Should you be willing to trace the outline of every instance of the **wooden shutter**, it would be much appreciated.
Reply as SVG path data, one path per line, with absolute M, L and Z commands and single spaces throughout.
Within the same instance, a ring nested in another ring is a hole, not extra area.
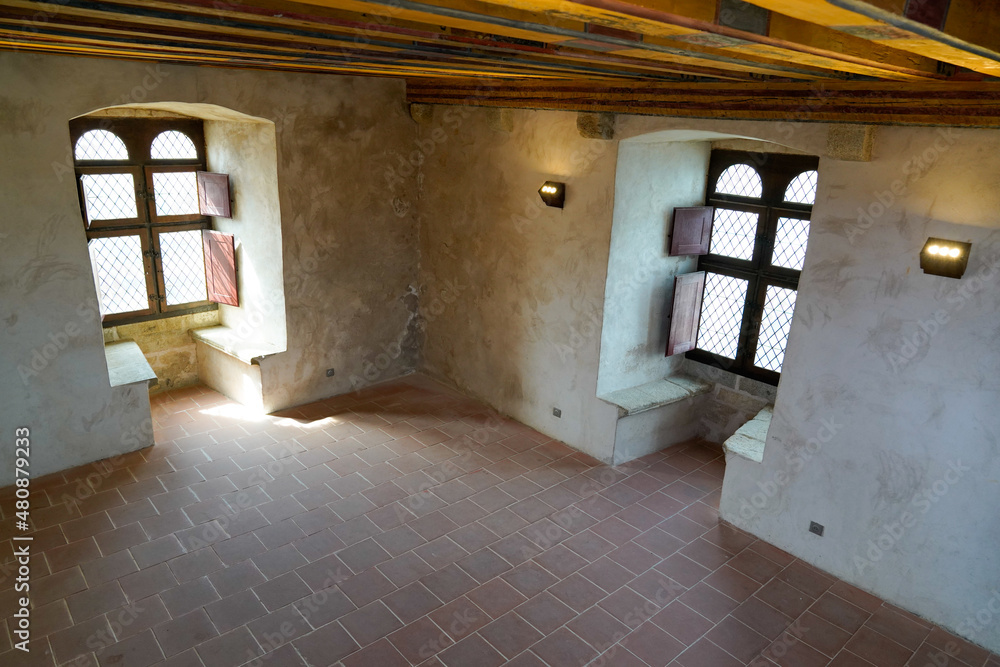
M 711 206 L 699 206 L 695 207 L 680 207 L 674 209 L 673 222 L 670 251 L 670 256 L 689 255 L 703 255 L 709 252 L 711 234 L 715 208 Z
M 682 353 L 695 348 L 697 340 L 701 308 L 706 276 L 704 271 L 682 275 L 676 277 L 675 281 L 671 321 L 666 356 Z
M 235 252 L 235 236 L 211 230 L 202 230 L 205 261 L 205 269 L 208 298 L 212 302 L 234 306 L 239 306 L 237 287 Z
M 231 217 L 229 182 L 228 174 L 222 174 L 198 171 L 197 176 L 199 210 L 202 215 L 228 218 Z

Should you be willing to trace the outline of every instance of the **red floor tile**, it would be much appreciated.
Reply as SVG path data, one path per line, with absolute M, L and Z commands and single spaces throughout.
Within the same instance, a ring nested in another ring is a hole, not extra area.
M 32 588 L 34 655 L 43 664 L 70 662 L 205 667 L 220 665 L 411 665 L 552 667 L 597 662 L 619 666 L 729 667 L 736 666 L 924 667 L 945 660 L 955 667 L 1000 667 L 999 657 L 814 568 L 718 520 L 719 490 L 726 467 L 719 447 L 692 441 L 611 469 L 477 403 L 414 377 L 251 420 L 229 416 L 243 409 L 211 390 L 195 387 L 152 397 L 156 447 L 36 480 L 34 583 Z M 0 664 L 19 664 L 8 635 L 0 632 Z M 77 481 L 102 479 L 83 502 L 73 500 Z

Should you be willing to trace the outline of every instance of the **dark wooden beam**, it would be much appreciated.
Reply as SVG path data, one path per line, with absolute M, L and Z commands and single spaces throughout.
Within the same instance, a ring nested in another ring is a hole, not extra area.
M 507 82 L 501 81 L 407 80 L 407 100 L 412 103 L 462 105 L 620 113 L 698 118 L 778 121 L 986 127 L 1000 127 L 1000 83 L 947 83 L 853 82 L 701 84 L 639 82 L 620 85 L 612 83 Z

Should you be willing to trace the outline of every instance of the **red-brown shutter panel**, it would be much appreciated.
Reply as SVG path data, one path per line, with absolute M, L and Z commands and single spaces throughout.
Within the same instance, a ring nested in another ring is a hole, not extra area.
M 222 174 L 198 171 L 197 176 L 197 184 L 199 204 L 199 211 L 202 215 L 228 218 L 231 217 L 230 203 L 229 180 L 228 174 Z
M 709 252 L 711 233 L 715 208 L 710 206 L 700 206 L 696 207 L 680 207 L 674 209 L 673 224 L 670 251 L 670 256 L 689 255 L 703 255 Z
M 216 303 L 234 306 L 239 306 L 237 288 L 235 252 L 235 236 L 211 230 L 202 230 L 203 240 L 207 291 L 209 300 Z
M 676 277 L 675 281 L 671 321 L 666 356 L 686 352 L 696 347 L 702 301 L 706 277 L 706 273 L 701 271 L 694 273 L 681 275 Z

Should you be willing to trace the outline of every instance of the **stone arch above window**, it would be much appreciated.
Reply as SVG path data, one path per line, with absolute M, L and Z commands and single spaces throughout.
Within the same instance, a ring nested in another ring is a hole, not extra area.
M 79 161 L 94 160 L 129 160 L 129 155 L 125 143 L 115 134 L 106 130 L 97 129 L 88 131 L 81 135 L 77 141 L 74 152 L 75 159 Z

